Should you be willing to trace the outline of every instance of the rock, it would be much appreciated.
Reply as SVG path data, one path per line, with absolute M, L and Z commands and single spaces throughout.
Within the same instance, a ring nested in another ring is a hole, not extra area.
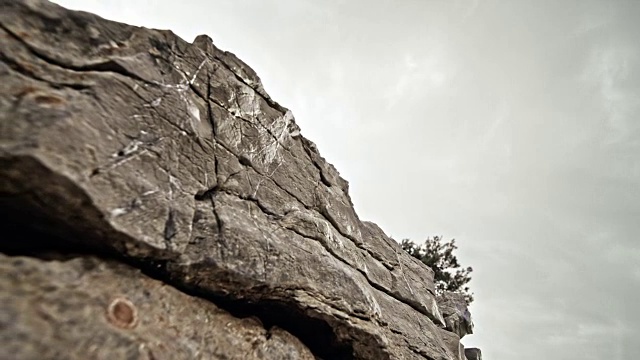
M 139 271 L 124 264 L 87 257 L 63 261 L 46 261 L 24 257 L 9 257 L 0 254 L 0 300 L 2 304 L 0 341 L 4 351 L 15 359 L 222 359 L 300 359 L 313 360 L 314 356 L 300 341 L 285 331 L 276 327 L 267 329 L 258 320 L 251 318 L 236 318 L 207 301 L 190 296 L 144 275 Z
M 438 306 L 444 317 L 446 325 L 446 329 L 456 334 L 461 338 L 468 334 L 473 334 L 473 323 L 463 294 L 450 292 L 446 292 L 437 297 Z
M 465 355 L 467 360 L 482 360 L 481 350 L 477 348 L 467 348 L 469 349 L 465 349 Z
M 313 142 L 302 136 L 291 112 L 271 99 L 253 70 L 229 52 L 220 51 L 207 36 L 199 36 L 191 45 L 169 31 L 154 30 L 113 22 L 85 12 L 73 12 L 43 0 L 0 0 L 0 216 L 3 228 L 20 235 L 2 239 L 3 267 L 13 269 L 16 256 L 26 255 L 42 260 L 49 256 L 71 258 L 64 263 L 28 261 L 31 265 L 7 271 L 24 272 L 74 271 L 80 279 L 93 273 L 73 264 L 95 257 L 111 259 L 101 272 L 104 280 L 91 282 L 96 294 L 110 294 L 110 284 L 121 282 L 154 283 L 111 263 L 137 268 L 176 291 L 173 306 L 193 301 L 184 311 L 185 322 L 175 322 L 176 329 L 202 327 L 196 316 L 212 310 L 203 301 L 234 313 L 257 317 L 270 328 L 246 325 L 254 340 L 268 338 L 272 347 L 262 353 L 267 357 L 288 346 L 303 355 L 305 346 L 319 359 L 454 359 L 449 338 L 439 330 L 446 324 L 435 298 L 432 271 L 406 253 L 375 224 L 359 221 L 348 193 L 348 184 L 321 155 Z M 26 347 L 24 358 L 30 358 L 29 347 L 62 354 L 65 344 L 39 343 L 35 337 L 10 337 L 19 329 L 7 321 L 2 329 L 3 343 Z M 86 312 L 95 311 L 107 301 L 84 290 L 69 288 L 65 299 L 74 304 L 87 299 Z M 31 299 L 47 287 L 24 291 L 15 283 L 9 283 L 1 295 L 16 304 Z M 78 326 L 65 341 L 77 341 L 80 350 L 91 341 L 83 325 L 72 322 L 63 326 Z M 191 350 L 188 330 L 173 333 L 177 340 L 174 359 Z M 165 343 L 165 332 L 147 332 L 148 343 Z M 130 332 L 128 318 L 117 315 L 112 319 Z M 94 322 L 87 326 L 102 326 L 105 339 L 112 335 L 105 324 Z M 137 307 L 139 293 L 131 291 L 126 297 Z M 124 334 L 124 349 L 137 349 Z M 217 325 L 206 325 L 204 331 L 225 331 Z M 245 356 L 241 347 L 228 358 Z M 177 295 L 181 291 L 202 299 Z M 60 324 L 53 318 L 49 330 Z M 276 328 L 277 336 L 264 334 Z M 129 302 L 113 309 L 127 309 Z
M 464 346 L 460 342 L 459 336 L 447 330 L 443 329 L 438 329 L 447 349 L 450 353 L 453 359 L 460 360 L 466 360 L 465 354 L 465 350 Z

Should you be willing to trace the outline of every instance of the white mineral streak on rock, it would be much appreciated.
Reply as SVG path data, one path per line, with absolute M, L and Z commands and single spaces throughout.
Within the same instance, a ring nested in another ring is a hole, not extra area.
M 117 217 L 126 214 L 128 211 L 128 209 L 124 208 L 116 208 L 112 210 L 111 211 L 110 213 L 111 217 Z
M 342 243 L 341 236 L 334 234 L 334 231 L 332 227 L 327 221 L 321 220 L 323 225 L 324 225 L 324 232 L 327 239 L 328 240 L 339 248 L 344 248 L 344 244 Z
M 190 116 L 192 129 L 197 135 L 198 133 L 197 129 L 199 128 L 200 118 L 200 112 L 198 107 L 191 100 L 187 98 L 186 101 L 187 110 Z
M 152 82 L 156 85 L 176 92 L 185 105 L 186 114 L 189 122 L 188 126 L 184 126 L 188 124 L 181 124 L 188 130 L 190 130 L 191 134 L 199 138 L 201 137 L 199 130 L 201 121 L 199 109 L 192 99 L 186 95 L 187 92 L 196 80 L 199 73 L 208 59 L 206 58 L 201 62 L 191 79 L 187 79 L 188 72 L 181 71 L 179 66 L 175 64 L 174 69 L 181 75 L 182 79 L 179 84 L 167 84 L 156 81 Z M 155 107 L 160 106 L 163 97 L 159 97 L 149 104 L 148 106 Z
M 371 307 L 371 310 L 372 314 L 375 319 L 379 319 L 381 315 L 381 310 L 380 306 L 372 292 L 370 288 L 363 288 L 363 293 L 368 302 Z
M 441 324 L 445 324 L 445 322 L 444 318 L 440 312 L 439 309 L 435 300 L 434 299 L 431 303 L 430 313 L 437 319 L 438 319 Z
M 143 143 L 138 140 L 133 140 L 132 142 L 127 145 L 121 150 L 113 154 L 112 153 L 112 157 L 121 157 L 128 156 L 135 152 L 139 150 L 139 146 L 143 144 Z
M 142 192 L 142 196 L 148 196 L 156 193 L 160 190 L 155 189 L 157 190 L 150 190 L 143 193 Z
M 264 162 L 265 166 L 271 165 L 275 160 L 282 161 L 282 157 L 279 153 L 280 148 L 286 139 L 287 135 L 289 135 L 289 125 L 293 120 L 292 112 L 288 110 L 283 116 L 276 118 L 270 127 L 269 131 L 265 131 L 263 132 L 267 140 L 267 144 L 262 152 L 264 155 Z
M 206 56 L 205 58 L 200 64 L 196 71 L 189 82 L 189 84 L 191 84 L 192 85 L 195 81 L 199 73 L 207 60 Z

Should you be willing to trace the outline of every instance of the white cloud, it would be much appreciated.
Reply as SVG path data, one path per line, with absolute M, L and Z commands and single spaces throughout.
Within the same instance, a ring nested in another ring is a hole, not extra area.
M 445 55 L 442 51 L 434 51 L 431 49 L 432 54 L 417 59 L 414 54 L 405 54 L 403 61 L 399 67 L 395 83 L 389 86 L 389 90 L 385 93 L 386 106 L 387 110 L 391 109 L 403 102 L 409 102 L 419 96 L 423 97 L 426 95 L 436 93 L 444 87 L 449 79 L 453 76 L 453 68 L 451 64 L 448 64 Z
M 609 145 L 630 140 L 630 135 L 636 135 L 638 109 L 640 111 L 640 95 L 635 91 L 625 88 L 623 84 L 631 73 L 631 66 L 637 66 L 638 58 L 637 48 L 618 46 L 608 46 L 594 50 L 587 68 L 585 77 L 588 82 L 595 83 L 599 90 L 603 109 L 606 114 L 606 126 L 608 131 L 605 141 Z

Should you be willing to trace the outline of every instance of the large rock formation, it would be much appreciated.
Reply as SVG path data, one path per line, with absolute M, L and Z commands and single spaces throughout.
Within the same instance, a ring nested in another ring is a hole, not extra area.
M 234 55 L 216 48 L 209 37 L 199 36 L 191 45 L 170 32 L 129 26 L 82 12 L 73 12 L 42 0 L 0 0 L 0 213 L 3 227 L 0 293 L 0 345 L 16 359 L 114 359 L 118 358 L 169 359 L 213 358 L 220 359 L 464 359 L 458 336 L 444 329 L 446 324 L 435 300 L 432 271 L 408 255 L 375 224 L 359 221 L 349 197 L 347 183 L 320 155 L 314 144 L 301 135 L 291 112 L 268 97 L 256 73 Z

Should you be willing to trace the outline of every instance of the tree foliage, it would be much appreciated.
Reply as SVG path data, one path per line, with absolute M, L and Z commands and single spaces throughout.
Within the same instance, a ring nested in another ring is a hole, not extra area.
M 473 295 L 467 285 L 471 279 L 470 274 L 473 270 L 471 267 L 462 268 L 453 252 L 458 248 L 455 244 L 455 238 L 448 242 L 443 242 L 442 236 L 428 237 L 423 244 L 419 245 L 408 239 L 404 239 L 401 244 L 402 248 L 412 256 L 416 258 L 431 268 L 434 272 L 434 278 L 436 293 L 440 294 L 445 291 L 459 292 L 465 295 L 465 299 L 468 305 L 474 300 Z

